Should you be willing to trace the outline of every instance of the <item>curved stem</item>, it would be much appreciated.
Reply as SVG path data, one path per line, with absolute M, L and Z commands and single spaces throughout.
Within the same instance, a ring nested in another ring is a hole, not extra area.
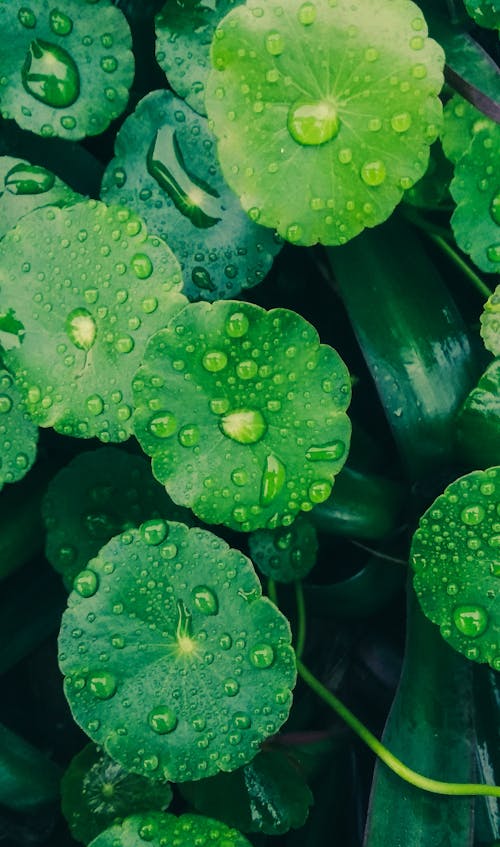
M 267 591 L 269 599 L 277 606 L 278 602 L 276 586 L 275 580 L 269 577 L 267 584 Z
M 297 665 L 300 676 L 319 697 L 342 718 L 345 722 L 378 757 L 382 761 L 395 773 L 407 782 L 419 788 L 435 794 L 454 796 L 475 796 L 479 795 L 500 797 L 500 786 L 494 786 L 472 783 L 450 783 L 432 779 L 418 773 L 407 766 L 389 751 L 343 703 L 327 689 L 320 682 L 302 663 L 297 657 Z
M 444 238 L 429 231 L 428 235 L 448 256 L 460 269 L 463 273 L 473 284 L 478 291 L 487 299 L 491 296 L 492 292 L 488 287 L 475 272 L 462 258 Z
M 297 610 L 297 631 L 295 652 L 298 659 L 301 659 L 304 649 L 306 637 L 306 613 L 303 588 L 301 580 L 295 580 L 295 591 Z

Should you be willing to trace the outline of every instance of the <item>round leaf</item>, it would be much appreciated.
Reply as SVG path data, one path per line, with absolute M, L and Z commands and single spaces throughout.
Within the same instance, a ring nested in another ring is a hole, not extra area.
M 64 206 L 77 202 L 83 198 L 47 169 L 38 165 L 33 165 L 25 160 L 14 158 L 10 156 L 0 156 L 0 239 L 13 226 L 16 221 L 35 208 L 48 205 Z
M 444 116 L 442 138 L 443 151 L 449 160 L 456 164 L 467 150 L 472 140 L 476 134 L 489 127 L 491 123 L 490 119 L 459 95 L 455 94 L 447 103 L 444 110 Z
M 65 0 L 63 7 L 56 8 L 51 0 L 30 0 L 28 6 L 18 0 L 0 4 L 0 29 L 9 36 L 4 38 L 0 47 L 0 65 L 2 69 L 2 89 L 0 93 L 0 110 L 4 118 L 14 119 L 21 127 L 46 137 L 57 136 L 75 140 L 86 136 L 102 133 L 113 119 L 117 118 L 125 108 L 134 74 L 134 59 L 131 50 L 131 35 L 125 16 L 108 0 Z
M 156 36 L 156 59 L 165 73 L 172 88 L 196 111 L 201 114 L 206 114 L 204 101 L 205 93 L 205 83 L 210 67 L 210 47 L 216 26 L 231 8 L 239 4 L 240 0 L 214 0 L 210 4 L 203 0 L 168 0 L 155 20 Z
M 140 212 L 151 231 L 168 241 L 181 263 L 185 280 L 185 292 L 192 300 L 226 298 L 261 281 L 271 266 L 273 258 L 281 246 L 274 234 L 252 222 L 241 208 L 239 201 L 223 179 L 216 155 L 215 140 L 206 121 L 166 90 L 151 93 L 140 102 L 134 114 L 126 120 L 117 137 L 115 147 L 116 156 L 108 167 L 103 180 L 102 195 L 105 199 L 131 206 Z
M 290 527 L 276 530 L 259 530 L 250 534 L 248 540 L 251 558 L 262 573 L 278 582 L 289 583 L 304 578 L 315 565 L 318 548 L 318 541 L 315 527 L 305 515 L 299 515 Z
M 435 211 L 451 209 L 453 205 L 449 191 L 449 186 L 452 176 L 452 166 L 443 153 L 442 147 L 438 142 L 431 146 L 428 168 L 424 177 L 405 193 L 403 201 L 418 208 Z
M 252 219 L 278 230 L 283 237 L 296 244 L 343 244 L 367 227 L 372 227 L 388 218 L 406 190 L 426 172 L 430 144 L 438 136 L 441 120 L 441 105 L 437 95 L 442 85 L 443 50 L 427 36 L 427 27 L 418 7 L 408 0 L 366 0 L 358 4 L 348 0 L 288 0 L 285 6 L 274 0 L 250 0 L 228 14 L 216 31 L 212 49 L 213 70 L 207 82 L 206 107 L 219 143 L 219 155 L 224 175 Z
M 434 623 L 440 626 L 441 634 L 450 645 L 470 659 L 480 662 L 487 662 L 500 671 L 500 467 L 494 467 L 484 471 L 475 471 L 453 482 L 422 517 L 412 542 L 411 559 L 414 571 L 414 587 L 425 615 Z
M 23 478 L 34 463 L 36 456 L 38 436 L 38 429 L 27 414 L 18 391 L 11 376 L 7 371 L 0 368 L 0 491 L 5 483 L 15 482 Z
M 456 166 L 454 178 L 450 186 L 450 192 L 457 205 L 451 220 L 452 227 L 458 246 L 469 254 L 478 267 L 487 272 L 500 272 L 500 125 L 489 120 L 488 127 L 483 129 L 474 136 L 468 148 Z
M 500 356 L 500 284 L 499 284 L 486 303 L 480 318 L 481 324 L 481 334 L 485 347 L 496 356 Z M 500 216 L 500 198 L 498 205 Z
M 154 847 L 195 847 L 251 847 L 250 843 L 238 832 L 213 819 L 196 815 L 184 814 L 177 818 L 170 814 L 152 813 L 145 815 L 135 815 L 125 819 L 122 824 L 110 828 L 96 838 L 89 847 L 144 847 L 145 842 Z
M 153 473 L 166 487 L 173 501 L 190 507 L 206 523 L 221 523 L 245 531 L 289 525 L 301 510 L 306 511 L 329 497 L 334 479 L 347 457 L 351 425 L 345 412 L 350 398 L 349 376 L 341 359 L 332 348 L 320 344 L 316 330 L 299 315 L 286 309 L 265 310 L 257 306 L 241 302 L 190 303 L 168 326 L 150 339 L 143 364 L 133 383 L 137 410 L 134 418 L 135 432 L 145 452 L 153 458 Z
M 305 822 L 313 796 L 296 761 L 279 750 L 263 750 L 248 764 L 230 774 L 221 773 L 211 778 L 182 784 L 182 793 L 199 813 L 211 814 L 228 825 L 237 827 L 244 832 L 260 832 L 272 835 L 283 834 L 293 828 L 300 828 Z M 232 802 L 227 802 L 229 796 Z
M 6 352 L 5 363 L 14 374 L 29 413 L 39 426 L 51 426 L 63 434 L 86 438 L 96 436 L 103 441 L 121 441 L 129 437 L 131 424 L 131 378 L 142 358 L 146 339 L 187 301 L 177 292 L 181 286 L 180 268 L 170 249 L 157 237 L 148 237 L 142 220 L 127 208 L 113 207 L 92 200 L 64 209 L 49 207 L 36 210 L 25 216 L 1 241 L 0 290 L 3 302 L 9 305 L 24 328 L 22 343 Z
M 155 809 L 162 810 L 168 807 L 172 798 L 172 793 L 169 783 L 154 781 L 128 772 L 93 744 L 89 744 L 74 757 L 61 782 L 61 807 L 72 834 L 76 840 L 87 844 L 109 826 L 117 823 L 132 813 L 147 812 Z
M 476 22 L 480 26 L 493 29 L 500 29 L 500 4 L 499 0 L 465 0 L 465 5 L 468 13 Z
M 143 458 L 113 447 L 103 447 L 95 451 L 81 453 L 52 478 L 42 504 L 42 511 L 47 531 L 46 542 L 46 556 L 55 569 L 61 573 L 66 585 L 71 588 L 74 578 L 98 552 L 101 547 L 115 535 L 148 519 L 160 517 L 189 523 L 192 516 L 187 510 L 177 507 L 166 494 L 165 489 L 153 479 L 148 462 Z
M 253 758 L 266 737 L 275 733 L 287 718 L 296 674 L 289 623 L 267 598 L 262 598 L 260 584 L 250 561 L 211 533 L 179 524 L 155 521 L 111 540 L 75 581 L 63 619 L 60 637 L 60 666 L 66 677 L 65 691 L 75 718 L 88 734 L 128 770 L 161 779 L 191 780 L 235 769 Z

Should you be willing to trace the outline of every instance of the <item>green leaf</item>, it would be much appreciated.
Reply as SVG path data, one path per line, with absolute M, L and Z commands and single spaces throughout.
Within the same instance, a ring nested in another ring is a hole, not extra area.
M 305 577 L 316 563 L 318 547 L 318 541 L 316 531 L 309 518 L 300 514 L 291 526 L 277 530 L 259 530 L 250 534 L 248 540 L 251 558 L 262 573 L 278 582 L 288 583 Z
M 191 108 L 201 114 L 205 114 L 205 83 L 210 67 L 210 47 L 216 27 L 229 10 L 239 4 L 242 0 L 183 0 L 168 0 L 155 20 L 156 38 L 156 59 L 166 75 L 170 85 L 180 97 L 184 98 Z
M 469 460 L 475 467 L 486 468 L 494 464 L 500 463 L 500 357 L 490 364 L 476 386 L 467 397 L 457 421 L 457 435 L 461 448 Z
M 148 462 L 143 457 L 133 455 L 113 447 L 103 447 L 95 451 L 81 453 L 52 478 L 42 505 L 42 510 L 47 532 L 46 539 L 46 556 L 55 569 L 62 574 L 66 586 L 71 589 L 74 578 L 98 552 L 101 547 L 115 535 L 146 520 L 162 517 L 190 524 L 192 515 L 186 510 L 175 506 L 160 485 L 152 477 Z
M 486 303 L 480 318 L 481 324 L 481 334 L 485 347 L 495 356 L 500 356 L 500 284 L 499 284 Z M 497 205 L 499 218 L 500 216 L 500 193 Z
M 4 118 L 13 119 L 22 127 L 45 137 L 58 136 L 74 140 L 102 133 L 125 109 L 134 73 L 134 59 L 131 49 L 131 35 L 125 16 L 107 0 L 65 0 L 63 8 L 50 8 L 46 0 L 31 0 L 28 6 L 17 0 L 4 0 L 0 4 L 0 29 L 9 36 L 3 39 L 0 52 L 3 82 L 0 98 L 0 109 Z
M 168 783 L 151 780 L 128 772 L 99 748 L 92 744 L 87 744 L 72 760 L 61 781 L 61 807 L 72 834 L 76 840 L 87 844 L 109 826 L 116 824 L 132 814 L 167 809 L 172 799 L 172 791 Z
M 0 491 L 5 483 L 13 483 L 23 478 L 32 466 L 36 458 L 38 435 L 38 428 L 31 420 L 26 411 L 20 394 L 11 376 L 7 371 L 0 368 Z
M 5 353 L 5 364 L 13 372 L 29 413 L 37 424 L 44 427 L 52 426 L 63 434 L 86 438 L 96 436 L 103 441 L 121 441 L 129 438 L 131 423 L 131 379 L 142 358 L 146 339 L 187 301 L 178 292 L 181 285 L 180 268 L 170 249 L 157 237 L 148 237 L 142 220 L 127 208 L 111 207 L 92 200 L 62 209 L 51 207 L 36 210 L 25 216 L 0 242 L 0 301 L 10 307 L 25 329 L 21 344 Z
M 22 217 L 35 208 L 48 205 L 65 206 L 83 200 L 82 196 L 74 191 L 50 171 L 39 165 L 32 165 L 28 161 L 7 156 L 1 156 L 0 164 L 0 238 Z
M 150 230 L 167 241 L 181 262 L 185 280 L 185 293 L 192 299 L 217 299 L 237 295 L 241 289 L 255 285 L 264 278 L 282 245 L 274 234 L 252 222 L 241 208 L 238 199 L 228 187 L 221 173 L 216 154 L 214 137 L 208 126 L 208 122 L 167 91 L 151 92 L 140 102 L 134 114 L 126 120 L 117 137 L 115 145 L 116 155 L 105 172 L 101 193 L 105 200 L 124 204 L 139 210 Z
M 238 832 L 213 819 L 196 815 L 186 814 L 176 817 L 170 814 L 151 813 L 144 815 L 135 815 L 125 819 L 121 824 L 110 828 L 96 838 L 88 847 L 143 847 L 145 842 L 154 847 L 162 847 L 166 845 L 178 847 L 235 847 L 251 847 L 250 843 Z
M 426 172 L 430 146 L 440 131 L 441 105 L 437 95 L 442 85 L 444 57 L 441 47 L 427 36 L 427 26 L 418 8 L 407 0 L 396 0 L 390 4 L 376 0 L 354 3 L 349 0 L 288 1 L 285 7 L 275 0 L 250 0 L 227 15 L 216 31 L 212 49 L 213 70 L 207 82 L 206 106 L 219 142 L 219 155 L 224 175 L 252 219 L 278 230 L 286 239 L 297 244 L 343 244 L 367 227 L 372 227 L 386 219 L 408 189 Z
M 405 192 L 404 201 L 418 208 L 435 211 L 448 209 L 453 206 L 448 187 L 452 177 L 452 167 L 444 155 L 441 144 L 435 142 L 430 149 L 430 156 L 428 169 L 422 179 L 417 182 L 412 188 Z
M 210 814 L 230 826 L 238 827 L 242 832 L 260 832 L 272 835 L 278 835 L 303 826 L 308 814 L 308 810 L 313 801 L 313 796 L 296 761 L 283 752 L 276 750 L 263 750 L 248 764 L 230 774 L 221 773 L 211 778 L 182 784 L 182 794 L 200 814 Z
M 500 609 L 498 601 L 500 566 L 500 466 L 482 471 L 474 471 L 449 485 L 422 517 L 412 542 L 411 559 L 414 571 L 414 586 L 421 606 L 426 616 L 440 627 L 441 634 L 452 647 L 474 661 L 485 662 L 500 670 Z
M 500 272 L 500 186 L 498 180 L 498 174 L 500 170 L 500 125 L 489 120 L 488 125 L 474 136 L 469 147 L 457 164 L 455 170 L 455 175 L 450 186 L 450 192 L 457 205 L 451 220 L 452 227 L 458 246 L 469 254 L 478 267 L 487 272 Z
M 488 128 L 492 121 L 471 104 L 457 94 L 446 104 L 444 111 L 444 121 L 442 139 L 444 153 L 455 165 L 467 151 L 474 137 L 483 130 Z
M 144 451 L 153 458 L 153 473 L 166 487 L 173 501 L 190 507 L 206 523 L 221 523 L 245 531 L 289 525 L 301 510 L 306 511 L 329 496 L 336 475 L 346 459 L 350 436 L 350 423 L 345 413 L 350 397 L 350 384 L 346 367 L 334 349 L 320 344 L 316 330 L 296 313 L 284 309 L 266 310 L 247 303 L 221 301 L 211 305 L 204 303 L 191 304 L 150 340 L 142 366 L 134 381 L 136 410 L 134 421 L 136 435 Z
M 158 779 L 191 780 L 238 768 L 254 757 L 264 739 L 276 732 L 288 716 L 296 674 L 289 623 L 267 598 L 262 598 L 260 584 L 250 561 L 211 533 L 179 524 L 155 522 L 143 524 L 140 531 L 129 531 L 111 540 L 75 581 L 62 622 L 59 661 L 65 678 L 65 690 L 75 719 L 93 739 L 128 770 Z
M 469 14 L 476 22 L 480 26 L 493 29 L 500 29 L 500 3 L 496 0 L 465 0 L 465 5 Z

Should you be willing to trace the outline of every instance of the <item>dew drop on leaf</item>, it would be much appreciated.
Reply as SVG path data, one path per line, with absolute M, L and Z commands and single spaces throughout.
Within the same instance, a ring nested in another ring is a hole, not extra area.
M 54 108 L 63 108 L 71 106 L 78 98 L 80 91 L 80 77 L 78 69 L 72 57 L 64 48 L 41 39 L 36 39 L 30 44 L 21 73 L 22 82 L 26 92 L 41 102 Z
M 460 605 L 455 608 L 453 612 L 453 622 L 460 633 L 468 637 L 474 638 L 483 634 L 487 628 L 489 620 L 488 615 L 484 608 L 480 606 L 464 605 Z

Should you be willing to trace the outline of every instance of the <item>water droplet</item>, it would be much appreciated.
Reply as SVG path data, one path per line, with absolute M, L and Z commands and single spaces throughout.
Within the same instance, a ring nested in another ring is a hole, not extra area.
M 174 434 L 178 425 L 177 420 L 173 414 L 167 411 L 161 413 L 156 415 L 149 421 L 148 428 L 153 435 L 158 438 L 168 438 Z
M 116 339 L 115 346 L 116 351 L 121 354 L 126 354 L 130 352 L 134 349 L 135 343 L 132 337 L 128 335 L 122 335 Z
M 261 669 L 269 668 L 274 663 L 275 657 L 274 649 L 270 644 L 264 643 L 259 643 L 252 648 L 250 652 L 250 661 L 254 667 Z
M 242 379 L 246 380 L 251 379 L 255 377 L 258 371 L 258 367 L 256 362 L 252 360 L 239 361 L 236 367 L 236 371 L 238 376 Z
M 293 139 L 303 146 L 318 146 L 324 144 L 337 136 L 340 128 L 340 122 L 334 104 L 326 100 L 299 100 L 289 110 L 287 122 L 288 129 Z
M 100 61 L 100 65 L 103 71 L 107 73 L 112 73 L 118 68 L 118 63 L 117 59 L 113 56 L 104 56 Z
M 21 75 L 23 86 L 27 92 L 37 100 L 54 108 L 67 108 L 77 100 L 80 92 L 80 79 L 78 69 L 74 61 L 67 51 L 61 47 L 41 39 L 37 39 L 31 42 L 22 68 Z
M 4 179 L 5 187 L 8 192 L 14 195 L 33 195 L 45 193 L 52 188 L 55 182 L 55 175 L 41 166 L 31 165 L 17 164 L 9 170 Z
M 219 642 L 221 649 L 226 650 L 226 651 L 230 649 L 232 645 L 232 640 L 231 636 L 227 633 L 223 633 L 220 637 Z
M 310 26 L 316 20 L 317 12 L 315 5 L 311 2 L 305 2 L 300 6 L 298 13 L 298 18 L 300 23 L 305 26 Z
M 35 15 L 31 9 L 27 7 L 21 7 L 18 12 L 18 20 L 25 28 L 32 29 L 36 26 L 37 20 Z
M 215 373 L 224 369 L 227 364 L 227 356 L 223 351 L 215 350 L 207 351 L 203 357 L 202 363 L 204 368 L 211 373 Z
M 225 414 L 228 410 L 230 404 L 228 398 L 215 398 L 209 402 L 210 410 L 214 413 L 212 414 L 221 415 Z
M 412 119 L 410 113 L 406 112 L 396 114 L 391 117 L 391 125 L 393 130 L 398 133 L 402 133 L 407 131 L 411 127 Z
M 153 270 L 153 265 L 148 255 L 144 253 L 137 253 L 132 258 L 130 262 L 133 271 L 137 278 L 143 280 L 151 277 Z
M 339 440 L 337 440 L 330 443 L 322 445 L 312 446 L 306 451 L 306 459 L 310 461 L 332 461 L 339 460 L 345 454 L 345 443 Z
M 325 480 L 321 480 L 313 483 L 311 485 L 308 492 L 311 502 L 315 503 L 321 503 L 328 499 L 331 493 L 332 487 L 331 483 Z
M 490 209 L 491 218 L 496 224 L 500 226 L 500 192 L 493 197 L 491 202 Z
M 261 440 L 267 431 L 267 424 L 263 416 L 259 410 L 240 409 L 224 416 L 220 422 L 220 427 L 224 435 L 241 444 L 254 444 Z
M 73 21 L 68 16 L 57 9 L 50 10 L 49 19 L 49 24 L 51 29 L 56 35 L 65 36 L 71 33 L 73 26 Z
M 153 731 L 160 735 L 170 733 L 176 728 L 178 721 L 176 713 L 167 706 L 162 705 L 155 708 L 148 714 L 148 721 L 149 725 Z
M 480 524 L 484 520 L 486 512 L 484 508 L 479 504 L 473 504 L 464 508 L 461 513 L 461 519 L 463 523 L 469 526 L 474 526 Z
M 198 427 L 194 425 L 186 425 L 179 430 L 178 439 L 181 445 L 187 448 L 196 446 L 199 442 L 200 438 L 200 431 Z
M 195 286 L 201 290 L 216 291 L 216 286 L 212 280 L 208 271 L 202 266 L 193 267 L 191 274 L 191 279 Z
M 210 616 L 218 614 L 218 598 L 212 589 L 205 585 L 199 585 L 192 590 L 192 595 L 194 604 L 198 611 L 205 615 Z
M 478 637 L 485 631 L 488 625 L 488 615 L 484 608 L 480 606 L 468 605 L 460 605 L 455 608 L 453 612 L 453 622 L 460 633 L 468 637 Z
M 104 700 L 110 699 L 115 694 L 117 687 L 116 681 L 114 677 L 111 673 L 104 671 L 93 674 L 89 680 L 89 686 L 92 693 L 97 699 Z
M 0 395 L 0 413 L 8 413 L 12 408 L 13 403 L 10 397 L 6 395 Z
M 249 328 L 249 321 L 246 315 L 241 312 L 234 312 L 229 318 L 226 324 L 226 332 L 229 337 L 234 338 L 239 338 L 244 336 L 247 332 Z
M 487 256 L 489 260 L 494 263 L 500 262 L 500 243 L 495 245 L 491 245 L 487 250 Z
M 247 471 L 243 468 L 235 468 L 231 474 L 231 478 L 235 485 L 240 486 L 244 486 L 248 481 L 248 475 Z
M 269 54 L 273 56 L 278 56 L 282 54 L 285 48 L 285 42 L 283 37 L 279 31 L 273 30 L 268 33 L 265 43 L 266 49 Z
M 367 162 L 362 165 L 361 172 L 361 177 L 367 186 L 375 187 L 381 185 L 384 181 L 386 177 L 386 169 L 384 163 L 380 160 L 376 160 Z
M 165 521 L 161 519 L 152 519 L 143 523 L 140 528 L 141 536 L 145 543 L 152 546 L 156 546 L 164 542 L 168 535 L 169 527 Z
M 88 411 L 93 415 L 96 416 L 100 415 L 103 411 L 104 407 L 104 402 L 102 397 L 97 394 L 88 396 L 86 403 Z
M 233 719 L 235 726 L 239 729 L 247 729 L 251 727 L 252 723 L 251 717 L 246 713 L 242 712 L 238 712 L 234 714 Z
M 97 590 L 99 582 L 97 574 L 92 569 L 84 569 L 74 578 L 73 587 L 78 594 L 84 598 L 88 598 L 94 595 Z
M 238 682 L 235 679 L 229 678 L 224 681 L 223 686 L 224 691 L 226 695 L 232 697 L 238 694 L 240 687 Z
M 75 346 L 80 349 L 86 351 L 90 350 L 95 341 L 97 330 L 96 324 L 90 312 L 84 308 L 75 308 L 68 316 L 66 320 L 65 327 L 67 335 Z
M 343 148 L 339 150 L 338 157 L 339 161 L 343 164 L 349 164 L 352 160 L 352 156 L 353 156 L 351 148 Z
M 284 484 L 286 477 L 286 469 L 282 462 L 274 455 L 271 454 L 267 456 L 263 472 L 261 484 L 260 499 L 261 505 L 266 506 L 272 502 L 280 492 Z
M 291 243 L 295 243 L 299 242 L 302 237 L 302 227 L 298 224 L 292 224 L 287 227 L 286 236 L 287 240 Z

